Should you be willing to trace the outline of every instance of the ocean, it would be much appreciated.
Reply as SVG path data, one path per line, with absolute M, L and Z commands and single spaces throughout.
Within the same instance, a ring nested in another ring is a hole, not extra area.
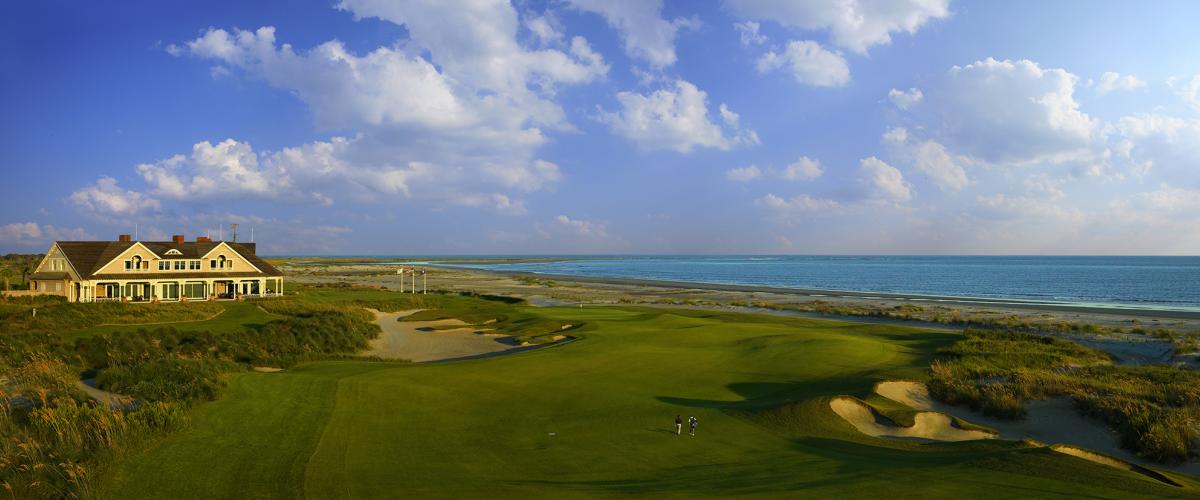
M 1200 257 L 1090 256 L 598 256 L 536 262 L 453 264 L 458 267 L 589 277 L 643 279 L 738 285 L 979 298 L 1160 309 L 1200 310 Z

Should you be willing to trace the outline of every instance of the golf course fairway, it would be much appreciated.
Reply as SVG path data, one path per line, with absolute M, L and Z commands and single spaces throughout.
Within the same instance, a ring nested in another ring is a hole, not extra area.
M 912 328 L 757 315 L 654 308 L 595 307 L 591 308 L 527 308 L 536 314 L 583 326 L 571 332 L 579 340 L 554 347 L 482 359 L 425 364 L 360 361 L 328 361 L 302 364 L 280 373 L 239 373 L 222 399 L 197 406 L 190 427 L 111 467 L 96 494 L 103 498 L 276 498 L 579 497 L 636 494 L 675 497 L 711 496 L 921 498 L 936 497 L 1189 497 L 1200 493 L 1195 480 L 1172 474 L 1184 487 L 1169 486 L 1128 471 L 1106 467 L 1031 444 L 997 440 L 943 442 L 874 438 L 862 434 L 830 410 L 830 398 L 845 394 L 901 415 L 905 408 L 872 394 L 872 386 L 881 380 L 921 379 L 938 349 L 956 341 L 957 333 Z M 675 435 L 674 415 L 699 418 L 697 436 Z

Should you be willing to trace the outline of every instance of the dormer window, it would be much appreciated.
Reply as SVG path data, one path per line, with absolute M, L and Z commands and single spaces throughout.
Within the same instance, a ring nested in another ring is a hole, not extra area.
M 171 249 L 166 252 L 165 251 L 165 255 L 171 255 L 175 256 L 182 255 L 182 254 L 179 250 L 175 249 Z

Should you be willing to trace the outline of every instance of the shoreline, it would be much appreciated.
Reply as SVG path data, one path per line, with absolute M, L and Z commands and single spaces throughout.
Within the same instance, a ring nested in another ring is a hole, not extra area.
M 1089 314 L 1106 314 L 1144 318 L 1200 320 L 1200 310 L 1192 311 L 1173 309 L 1146 308 L 1099 305 L 1089 305 L 1016 299 L 961 297 L 880 292 L 868 292 L 712 283 L 634 278 L 582 276 L 521 271 L 507 271 L 439 264 L 430 264 L 434 267 L 491 274 L 507 277 L 549 279 L 559 281 L 629 286 L 644 286 L 675 289 L 703 290 L 748 293 L 767 293 L 811 298 L 817 300 L 828 299 L 889 300 L 934 305 L 980 307 L 989 306 L 1036 311 L 1063 312 Z

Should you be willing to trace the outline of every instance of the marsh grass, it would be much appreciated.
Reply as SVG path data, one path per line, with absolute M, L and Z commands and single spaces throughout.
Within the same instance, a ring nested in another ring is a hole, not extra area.
M 1119 434 L 1122 446 L 1146 458 L 1161 462 L 1177 462 L 1196 455 L 1198 434 L 1196 424 L 1200 419 L 1200 373 L 1183 368 L 1168 366 L 1114 366 L 1106 354 L 1067 341 L 1029 334 L 966 329 L 965 339 L 942 351 L 949 358 L 936 361 L 931 365 L 930 393 L 935 397 L 949 404 L 962 404 L 992 416 L 1011 419 L 1023 418 L 1025 401 L 1057 397 L 1070 397 L 1082 412 L 1103 420 Z

